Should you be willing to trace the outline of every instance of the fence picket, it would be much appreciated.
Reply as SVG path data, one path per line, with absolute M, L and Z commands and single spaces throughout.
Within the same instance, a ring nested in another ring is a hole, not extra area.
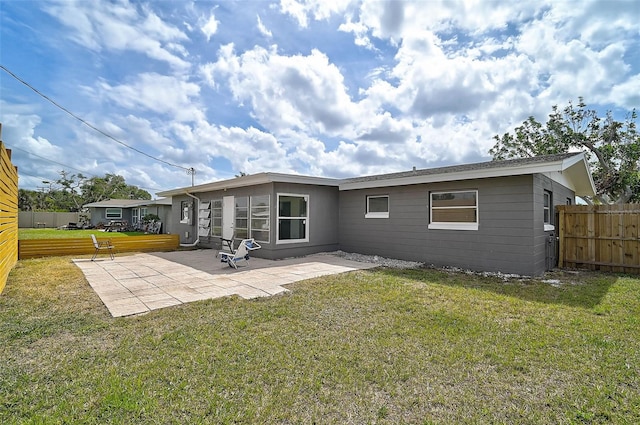
M 596 270 L 640 274 L 640 241 L 639 237 L 640 215 L 640 206 L 636 204 L 626 204 L 624 205 L 598 205 L 594 206 L 582 205 L 558 206 L 560 247 L 559 260 L 559 266 L 573 268 L 581 267 Z

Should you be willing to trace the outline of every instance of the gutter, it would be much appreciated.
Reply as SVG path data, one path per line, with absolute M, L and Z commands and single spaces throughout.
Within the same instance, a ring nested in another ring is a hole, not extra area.
M 199 237 L 199 233 L 197 224 L 194 226 L 196 229 L 196 237 L 197 235 L 195 242 L 190 244 L 186 244 L 180 243 L 179 247 L 195 247 L 200 242 Z M 196 211 L 198 211 L 199 213 L 200 203 L 200 199 L 186 191 L 183 193 L 196 200 L 197 204 L 195 209 L 193 213 L 195 217 Z M 195 218 L 194 223 L 198 223 Z M 199 216 L 197 216 L 198 221 L 199 220 Z

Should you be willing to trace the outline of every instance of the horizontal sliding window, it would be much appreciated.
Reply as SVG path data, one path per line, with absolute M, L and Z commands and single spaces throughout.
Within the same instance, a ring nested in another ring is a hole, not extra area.
M 122 217 L 122 209 L 120 208 L 106 208 L 105 213 L 105 218 L 108 219 L 121 219 Z
M 468 191 L 430 192 L 430 218 L 429 229 L 471 230 L 478 230 L 478 191 Z

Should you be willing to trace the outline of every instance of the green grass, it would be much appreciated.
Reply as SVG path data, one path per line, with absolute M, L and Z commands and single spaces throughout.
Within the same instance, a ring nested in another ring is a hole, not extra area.
M 233 297 L 186 304 L 128 318 L 111 318 L 78 269 L 66 258 L 21 261 L 12 272 L 0 303 L 0 423 L 118 423 L 238 423 L 255 424 L 289 423 L 468 424 L 484 423 L 525 424 L 556 423 L 579 424 L 640 423 L 640 279 L 606 274 L 557 274 L 551 277 L 562 281 L 556 286 L 539 281 L 510 281 L 430 270 L 380 270 L 356 272 L 295 283 L 288 294 L 248 301 Z
M 48 228 L 44 229 L 20 228 L 18 231 L 18 240 L 35 239 L 49 239 L 72 238 L 79 238 L 88 237 L 92 234 L 103 237 L 107 234 L 109 238 L 118 237 L 122 237 L 139 235 L 143 235 L 143 232 L 110 232 L 106 233 L 95 229 L 87 230 L 61 230 Z

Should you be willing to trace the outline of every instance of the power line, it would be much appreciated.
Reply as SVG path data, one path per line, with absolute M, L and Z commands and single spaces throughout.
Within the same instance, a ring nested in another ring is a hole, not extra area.
M 49 159 L 26 150 L 9 144 L 5 143 L 5 144 L 13 149 L 21 151 L 46 161 L 62 166 L 62 167 L 74 170 L 84 174 L 90 177 L 96 178 L 100 178 L 100 177 L 92 173 L 78 169 L 62 163 Z M 155 192 L 159 192 L 164 189 L 150 188 L 148 187 L 136 186 L 142 189 L 147 189 Z M 25 175 L 32 177 L 39 178 L 41 177 L 34 176 L 23 172 L 19 170 L 18 173 Z
M 31 152 L 21 148 L 7 144 L 9 146 L 13 149 L 19 150 L 28 154 L 39 158 L 44 160 L 61 166 L 67 168 L 89 175 L 91 177 L 97 177 L 99 176 L 93 174 L 70 166 L 50 159 L 44 157 Z
M 24 85 L 49 102 L 69 115 L 95 131 L 112 140 L 121 145 L 147 157 L 173 167 L 180 168 L 190 173 L 194 168 L 185 167 L 175 164 L 169 162 L 155 157 L 142 151 L 123 142 L 111 135 L 100 129 L 78 116 L 49 97 L 19 77 L 4 66 L 0 64 L 0 68 L 12 77 Z

